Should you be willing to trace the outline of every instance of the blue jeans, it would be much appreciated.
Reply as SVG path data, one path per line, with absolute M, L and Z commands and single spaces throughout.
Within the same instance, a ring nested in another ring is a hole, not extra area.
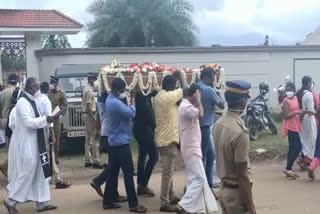
M 299 133 L 295 132 L 289 130 L 288 133 L 288 142 L 289 142 L 287 158 L 287 163 L 286 170 L 292 170 L 292 169 L 294 162 L 297 158 L 302 149 L 302 147 L 300 139 Z
M 201 135 L 202 139 L 201 145 L 202 151 L 202 157 L 206 175 L 209 186 L 212 187 L 213 185 L 213 168 L 215 157 L 215 156 L 212 143 L 212 134 L 210 126 L 202 126 L 200 127 L 201 131 Z

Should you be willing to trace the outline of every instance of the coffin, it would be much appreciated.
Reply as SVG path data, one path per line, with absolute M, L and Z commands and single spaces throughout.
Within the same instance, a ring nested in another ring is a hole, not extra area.
M 128 93 L 135 88 L 136 85 L 139 85 L 145 95 L 150 93 L 152 88 L 159 90 L 161 89 L 161 85 L 163 78 L 167 75 L 172 75 L 177 69 L 154 63 L 133 64 L 127 67 L 122 67 L 117 61 L 113 61 L 110 66 L 100 67 L 98 80 L 99 84 L 99 92 L 101 93 L 106 91 L 110 91 L 112 82 L 114 78 L 119 77 L 126 81 L 127 89 Z M 199 79 L 200 75 L 200 69 L 182 69 L 181 72 L 185 77 L 188 84 L 195 83 Z

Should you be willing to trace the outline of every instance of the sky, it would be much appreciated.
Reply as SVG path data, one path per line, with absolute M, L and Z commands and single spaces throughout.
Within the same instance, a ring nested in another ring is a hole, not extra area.
M 199 46 L 209 46 L 213 44 L 217 44 L 225 46 L 250 45 L 256 45 L 263 44 L 265 35 L 269 35 L 271 44 L 276 45 L 294 45 L 304 40 L 306 36 L 320 26 L 320 0 L 224 0 L 190 0 L 194 6 L 194 12 L 193 17 L 195 24 L 199 26 L 198 39 Z M 0 0 L 0 8 L 23 9 L 56 9 L 84 24 L 88 23 L 93 18 L 85 11 L 93 0 Z M 68 37 L 72 47 L 85 47 L 86 33 L 83 31 L 76 35 Z

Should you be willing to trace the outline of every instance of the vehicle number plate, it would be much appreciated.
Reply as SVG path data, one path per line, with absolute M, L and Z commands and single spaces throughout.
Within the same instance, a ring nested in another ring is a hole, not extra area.
M 75 131 L 71 132 L 68 132 L 68 137 L 80 137 L 85 136 L 85 131 Z

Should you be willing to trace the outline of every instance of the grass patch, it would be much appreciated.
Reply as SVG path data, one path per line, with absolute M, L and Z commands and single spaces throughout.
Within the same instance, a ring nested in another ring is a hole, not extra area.
M 285 158 L 287 152 L 288 146 L 287 138 L 283 138 L 282 135 L 282 124 L 277 120 L 276 124 L 278 131 L 278 135 L 273 135 L 270 130 L 267 130 L 260 132 L 260 136 L 258 140 L 256 141 L 250 141 L 250 158 L 254 161 L 256 161 L 262 159 L 271 159 L 278 158 L 282 159 Z M 257 154 L 257 152 L 254 152 L 258 149 L 265 149 L 266 151 L 267 152 L 261 154 Z

